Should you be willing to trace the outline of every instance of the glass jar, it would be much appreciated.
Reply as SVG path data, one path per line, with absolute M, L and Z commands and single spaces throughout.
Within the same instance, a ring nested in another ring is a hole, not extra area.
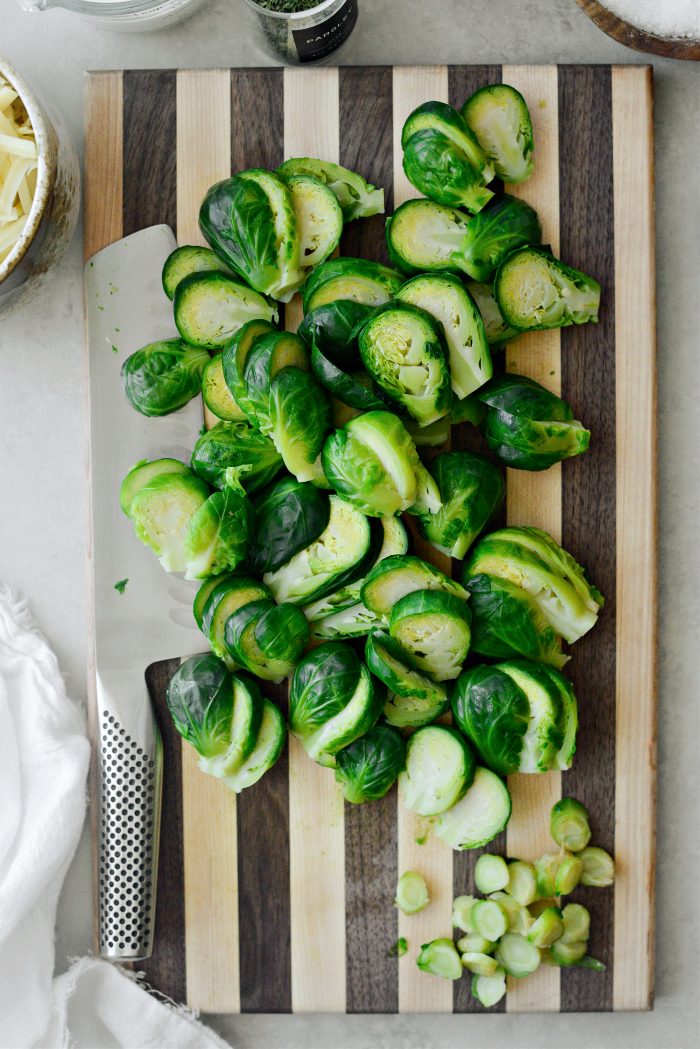
M 346 42 L 355 26 L 358 15 L 358 0 L 324 0 L 313 8 L 296 12 L 278 12 L 265 8 L 254 0 L 244 1 L 255 10 L 264 47 L 276 58 L 281 58 L 290 63 L 305 63 L 322 61 L 332 55 Z
M 20 6 L 31 12 L 42 11 L 56 7 L 69 10 L 85 17 L 100 27 L 107 29 L 126 32 L 134 32 L 161 29 L 188 18 L 205 0 L 19 0 Z

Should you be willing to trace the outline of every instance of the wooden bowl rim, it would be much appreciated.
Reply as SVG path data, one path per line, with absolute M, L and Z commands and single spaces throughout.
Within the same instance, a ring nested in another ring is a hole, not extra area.
M 596 26 L 616 41 L 634 50 L 682 60 L 700 61 L 700 40 L 677 38 L 664 38 L 640 29 L 616 15 L 597 0 L 576 0 L 577 4 Z

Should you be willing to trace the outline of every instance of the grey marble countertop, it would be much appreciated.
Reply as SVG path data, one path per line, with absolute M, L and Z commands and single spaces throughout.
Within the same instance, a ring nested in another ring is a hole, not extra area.
M 653 1014 L 524 1016 L 368 1017 L 211 1017 L 211 1024 L 238 1047 L 329 1049 L 409 1047 L 551 1047 L 689 1049 L 698 1045 L 698 831 L 698 796 L 700 572 L 698 451 L 700 443 L 698 320 L 700 257 L 700 76 L 696 64 L 649 58 L 655 69 L 660 473 L 660 617 L 657 995 Z M 55 648 L 73 695 L 84 699 L 86 654 L 86 503 L 80 234 L 40 302 L 0 323 L 0 577 L 17 585 L 29 596 L 38 619 Z M 648 58 L 619 46 L 594 27 L 571 0 L 360 0 L 361 19 L 343 54 L 344 63 L 642 63 Z M 110 35 L 63 11 L 26 15 L 13 0 L 0 0 L 0 48 L 32 85 L 61 109 L 82 152 L 83 73 L 87 68 L 204 67 L 271 64 L 252 41 L 251 13 L 240 0 L 210 0 L 189 22 L 166 32 L 138 35 Z M 61 897 L 57 933 L 57 966 L 89 949 L 91 936 L 89 839 L 85 833 Z

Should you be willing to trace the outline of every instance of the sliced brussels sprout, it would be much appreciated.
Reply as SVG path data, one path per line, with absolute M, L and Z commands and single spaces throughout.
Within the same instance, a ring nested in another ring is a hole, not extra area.
M 534 919 L 530 911 L 507 891 L 497 891 L 490 894 L 489 898 L 497 901 L 508 917 L 508 931 L 516 932 L 525 935 L 532 924 Z
M 222 353 L 217 353 L 206 365 L 202 374 L 201 391 L 204 402 L 209 411 L 219 419 L 225 421 L 245 421 L 247 417 L 235 400 L 224 380 Z
M 452 926 L 458 928 L 468 934 L 473 934 L 473 927 L 471 923 L 471 911 L 476 901 L 475 897 L 471 895 L 462 895 L 454 898 L 453 903 L 451 919 Z
M 211 186 L 200 207 L 199 224 L 204 237 L 226 263 L 256 290 L 281 301 L 289 301 L 305 280 L 301 266 L 299 234 L 291 194 L 285 184 L 272 173 L 259 169 L 251 169 Z
M 490 346 L 498 347 L 504 343 L 518 335 L 517 331 L 506 323 L 502 315 L 494 294 L 492 285 L 473 281 L 466 281 L 466 287 L 476 304 L 483 321 L 487 341 Z
M 176 289 L 181 280 L 193 273 L 208 272 L 223 272 L 231 277 L 231 272 L 222 260 L 209 248 L 196 245 L 184 245 L 177 248 L 169 255 L 164 264 L 162 274 L 162 281 L 163 289 L 168 298 L 172 300 Z
M 376 307 L 352 300 L 338 299 L 315 309 L 306 314 L 299 326 L 297 334 L 302 337 L 310 348 L 316 347 L 322 355 L 343 370 L 353 370 L 359 365 L 359 352 L 357 342 L 359 332 L 375 311 Z
M 361 411 L 383 410 L 386 405 L 373 393 L 371 376 L 363 372 L 346 372 L 314 344 L 311 350 L 311 367 L 314 375 L 323 386 L 332 393 L 335 398 L 344 404 Z
M 487 408 L 481 426 L 489 446 L 499 461 L 508 467 L 535 471 L 546 469 L 554 463 L 587 451 L 591 432 L 574 418 L 569 404 L 529 378 L 508 374 L 491 381 L 476 395 Z
M 283 715 L 275 704 L 264 698 L 260 727 L 255 746 L 247 758 L 236 772 L 223 778 L 226 786 L 237 793 L 255 784 L 278 760 L 286 742 L 287 729 Z
M 344 221 L 348 222 L 361 218 L 383 213 L 385 209 L 383 189 L 372 186 L 360 175 L 336 163 L 312 158 L 290 158 L 282 164 L 276 173 L 282 178 L 287 180 L 296 175 L 310 175 L 322 182 L 333 192 L 342 210 Z
M 504 968 L 500 968 L 492 975 L 475 974 L 472 978 L 471 987 L 471 995 L 486 1008 L 490 1008 L 497 1004 L 506 995 L 506 974 Z
M 514 583 L 532 597 L 548 624 L 568 642 L 572 643 L 589 631 L 595 624 L 604 599 L 597 589 L 588 582 L 583 568 L 544 531 L 530 527 L 511 527 L 494 532 L 480 540 L 474 548 L 464 570 L 465 583 L 478 575 L 484 574 Z
M 483 952 L 470 951 L 461 953 L 461 960 L 463 967 L 472 973 L 484 976 L 494 976 L 501 968 L 494 958 Z
M 457 398 L 464 398 L 483 385 L 493 375 L 493 368 L 483 323 L 475 303 L 462 283 L 454 276 L 447 274 L 427 274 L 412 278 L 398 292 L 397 299 L 427 311 L 439 324 L 447 345 L 451 386 Z
M 307 269 L 312 268 L 326 259 L 338 247 L 343 229 L 343 215 L 339 204 L 333 192 L 320 180 L 312 176 L 301 174 L 288 177 L 286 183 L 290 191 L 297 222 L 297 226 L 300 242 L 300 260 L 302 268 Z
M 377 615 L 388 620 L 393 608 L 400 599 L 416 591 L 433 590 L 453 595 L 464 601 L 468 600 L 466 592 L 460 585 L 431 564 L 413 555 L 397 555 L 382 559 L 374 567 L 365 580 L 361 592 L 362 599 L 366 606 Z
M 330 505 L 328 496 L 309 483 L 298 482 L 294 477 L 283 477 L 261 494 L 254 504 L 256 515 L 256 529 L 248 550 L 247 561 L 258 575 L 277 570 L 299 552 L 312 544 L 327 529 L 330 513 Z
M 531 119 L 527 105 L 522 95 L 512 86 L 500 83 L 480 88 L 464 103 L 461 113 L 466 123 L 477 139 L 482 149 L 493 164 L 496 175 L 506 182 L 517 184 L 529 178 L 533 170 L 533 135 Z
M 423 875 L 416 871 L 410 870 L 403 873 L 398 879 L 395 898 L 395 906 L 408 916 L 417 913 L 426 907 L 430 901 L 428 887 Z
M 386 236 L 388 252 L 393 263 L 404 273 L 414 274 L 426 271 L 461 270 L 461 250 L 466 234 L 469 216 L 453 208 L 437 204 L 431 200 L 411 199 L 400 205 L 386 223 Z
M 508 866 L 501 856 L 486 853 L 478 858 L 474 870 L 474 879 L 475 885 L 479 892 L 486 894 L 500 891 L 507 886 L 509 878 Z
M 579 883 L 583 872 L 583 865 L 582 861 L 578 856 L 571 854 L 567 854 L 560 863 L 557 871 L 555 883 L 555 896 L 569 895 Z
M 324 643 L 307 654 L 297 666 L 292 678 L 289 697 L 289 729 L 297 736 L 312 759 L 328 767 L 335 767 L 337 753 L 363 735 L 374 725 L 380 715 L 383 698 L 380 691 L 374 689 L 369 673 L 350 645 L 333 641 Z
M 492 278 L 501 262 L 512 252 L 521 247 L 541 244 L 542 230 L 536 211 L 524 201 L 505 193 L 486 204 L 485 208 L 471 218 L 467 225 L 465 237 L 460 247 L 461 267 L 474 281 L 485 282 Z
M 265 320 L 269 322 L 277 320 L 277 311 L 260 294 L 220 273 L 197 273 L 185 278 L 177 285 L 174 298 L 174 313 L 175 323 L 182 338 L 192 346 L 213 350 L 222 349 L 245 323 L 253 319 Z
M 431 101 L 420 105 L 408 118 L 402 130 L 403 165 L 407 178 L 425 196 L 442 204 L 459 204 L 474 212 L 479 211 L 494 195 L 486 186 L 494 178 L 494 170 L 483 150 L 457 110 L 443 102 Z
M 599 283 L 593 278 L 564 264 L 543 249 L 525 247 L 513 252 L 500 265 L 494 281 L 494 293 L 504 320 L 512 327 L 520 331 L 541 330 L 591 322 L 597 322 L 601 291 Z
M 318 482 L 322 473 L 319 459 L 331 422 L 329 401 L 322 388 L 311 374 L 296 367 L 286 367 L 275 376 L 270 385 L 269 402 L 270 437 L 281 456 L 287 469 L 300 481 Z
M 229 744 L 223 753 L 200 758 L 199 766 L 202 771 L 219 778 L 237 773 L 256 747 L 264 713 L 264 701 L 256 684 L 252 679 L 234 675 L 230 681 L 232 707 Z
M 536 877 L 536 892 L 541 897 L 553 897 L 555 893 L 557 872 L 562 858 L 560 853 L 550 853 L 543 855 L 536 860 L 534 865 Z
M 447 726 L 431 725 L 416 730 L 407 742 L 405 769 L 398 777 L 401 800 L 408 809 L 424 816 L 430 816 L 445 812 L 460 799 L 473 781 L 475 765 L 473 754 L 468 744 L 459 733 Z
M 590 924 L 590 914 L 586 907 L 577 903 L 570 903 L 565 906 L 560 914 L 563 926 L 563 931 L 560 938 L 563 944 L 585 941 L 589 940 Z
M 521 860 L 516 860 L 508 864 L 509 879 L 506 892 L 511 896 L 522 906 L 526 907 L 532 904 L 537 896 L 537 889 L 536 868 L 531 864 Z
M 395 271 L 381 264 L 362 259 L 347 257 L 341 257 L 326 261 L 314 270 L 307 279 L 303 290 L 303 311 L 305 315 L 318 308 L 338 300 L 349 300 L 371 306 L 380 306 L 390 301 L 403 283 L 401 276 Z
M 230 572 L 215 576 L 209 577 L 201 583 L 198 589 L 193 602 L 193 615 L 199 629 L 202 630 L 204 611 L 206 605 L 214 589 L 222 583 L 238 578 L 237 572 Z
M 246 357 L 242 373 L 242 380 L 245 390 L 245 396 L 239 401 L 252 423 L 266 433 L 271 429 L 270 415 L 270 391 L 272 380 L 285 368 L 292 367 L 304 371 L 309 371 L 309 356 L 304 342 L 295 333 L 275 331 L 269 334 L 264 334 L 255 339 Z
M 253 423 L 255 419 L 251 405 L 247 407 L 246 394 L 246 388 L 243 378 L 246 361 L 259 337 L 276 332 L 274 326 L 268 321 L 256 319 L 248 322 L 241 327 L 223 349 L 221 356 L 224 380 L 233 398 L 244 414 Z
M 319 599 L 362 576 L 375 558 L 381 541 L 381 529 L 375 532 L 367 517 L 339 497 L 330 495 L 329 521 L 323 532 L 311 543 L 296 553 L 280 567 L 264 574 L 263 579 L 277 601 L 303 605 Z
M 541 960 L 540 952 L 538 948 L 524 937 L 516 933 L 506 933 L 499 942 L 495 951 L 495 957 L 500 965 L 509 976 L 517 978 L 522 978 L 531 974 L 538 968 Z
M 142 414 L 148 416 L 163 416 L 181 408 L 200 392 L 203 374 L 210 361 L 209 354 L 204 350 L 188 345 L 179 339 L 169 339 L 152 343 L 133 353 L 123 362 L 121 374 L 125 394 L 131 405 Z
M 377 619 L 360 601 L 337 612 L 317 620 L 310 621 L 312 638 L 318 640 L 324 640 L 348 638 L 361 638 L 377 627 L 378 623 Z
M 562 639 L 550 625 L 533 597 L 518 585 L 507 580 L 484 574 L 468 575 L 465 571 L 463 579 L 470 596 L 470 606 L 472 613 L 472 652 L 495 659 L 522 657 L 560 669 L 570 658 L 562 653 Z
M 229 467 L 223 490 L 214 493 L 194 512 L 188 524 L 184 544 L 185 568 L 185 578 L 190 580 L 201 579 L 233 569 L 244 559 L 254 526 L 254 514 L 252 506 L 243 489 L 236 481 Z
M 594 846 L 587 846 L 578 854 L 582 864 L 580 879 L 582 885 L 590 887 L 608 887 L 614 883 L 615 873 L 614 859 L 604 849 Z
M 464 962 L 464 954 L 476 954 L 484 956 L 491 955 L 497 943 L 487 939 L 474 933 L 463 936 L 457 943 L 457 947 L 462 957 L 463 964 L 467 969 L 472 967 Z M 472 971 L 477 971 L 473 968 Z
M 231 676 L 223 663 L 211 653 L 192 656 L 182 663 L 171 677 L 166 694 L 169 711 L 178 732 L 203 758 L 211 758 L 225 753 L 229 745 L 232 717 L 233 696 Z
M 423 945 L 417 959 L 416 964 L 421 971 L 446 979 L 457 980 L 461 978 L 463 971 L 461 960 L 453 941 L 447 938 L 439 938 Z
M 493 942 L 498 942 L 508 929 L 508 915 L 496 900 L 491 899 L 485 900 L 477 899 L 473 905 L 470 916 L 471 923 L 476 934 Z
M 568 797 L 564 797 L 553 806 L 550 816 L 550 832 L 553 839 L 561 848 L 573 852 L 579 852 L 587 846 L 591 837 L 588 813 L 584 805 L 575 799 Z
M 398 304 L 379 311 L 366 323 L 359 336 L 360 351 L 365 368 L 386 394 L 401 405 L 420 425 L 425 426 L 448 414 L 452 403 L 450 374 L 447 363 L 445 342 L 441 331 L 427 312 L 410 305 Z
M 130 517 L 131 504 L 138 491 L 160 475 L 175 474 L 186 475 L 190 473 L 189 468 L 182 461 L 171 458 L 162 458 L 154 460 L 141 460 L 131 469 L 122 482 L 120 490 L 120 504 L 122 511 Z
M 418 728 L 431 723 L 444 712 L 447 706 L 447 694 L 445 687 L 418 671 L 407 662 L 407 658 L 396 642 L 386 634 L 376 631 L 366 639 L 365 658 L 368 668 L 390 690 L 384 709 L 384 716 L 388 723 L 399 728 L 413 727 Z
M 549 949 L 551 958 L 555 964 L 564 967 L 568 967 L 581 964 L 585 958 L 588 945 L 586 941 L 565 943 L 561 939 L 554 942 Z
M 308 643 L 309 631 L 308 624 L 303 614 L 296 606 L 288 604 L 277 605 L 271 599 L 262 598 L 242 606 L 228 617 L 224 631 L 224 642 L 233 659 L 257 677 L 266 680 L 278 682 L 290 675 Z
M 442 507 L 436 514 L 425 514 L 420 517 L 420 528 L 422 535 L 438 549 L 450 557 L 463 559 L 472 543 L 502 505 L 505 495 L 505 485 L 500 471 L 485 458 L 468 452 L 446 452 L 437 456 L 431 463 L 431 471 L 440 491 Z
M 207 505 L 210 495 L 210 488 L 188 470 L 187 472 L 161 472 L 139 487 L 130 502 L 129 513 L 137 537 L 157 555 L 163 568 L 168 572 L 185 572 L 192 554 L 188 542 L 192 524 L 198 513 Z
M 240 481 L 247 492 L 252 493 L 270 483 L 283 466 L 282 459 L 270 439 L 244 421 L 234 422 L 221 421 L 199 436 L 192 453 L 191 466 L 196 475 L 216 488 L 223 488 L 226 483 L 226 470 L 232 467 L 240 469 Z
M 405 742 L 399 731 L 387 725 L 376 725 L 361 737 L 337 753 L 335 777 L 342 787 L 346 801 L 357 804 L 383 797 L 393 785 L 404 766 L 405 758 Z
M 467 603 L 451 594 L 433 590 L 422 590 L 404 596 L 393 607 L 389 622 L 390 634 L 416 667 L 439 681 L 452 680 L 458 676 L 467 657 L 470 640 L 470 613 Z
M 225 643 L 225 629 L 228 618 L 240 608 L 251 602 L 270 597 L 270 591 L 260 582 L 248 576 L 236 574 L 229 574 L 219 577 L 219 582 L 208 592 L 203 594 L 201 630 L 207 637 L 213 652 L 235 669 L 236 664 L 231 658 Z
M 439 816 L 435 834 L 454 849 L 460 851 L 484 846 L 496 837 L 506 826 L 510 817 L 512 804 L 507 786 L 496 774 L 485 768 L 476 767 L 472 785 L 458 802 Z

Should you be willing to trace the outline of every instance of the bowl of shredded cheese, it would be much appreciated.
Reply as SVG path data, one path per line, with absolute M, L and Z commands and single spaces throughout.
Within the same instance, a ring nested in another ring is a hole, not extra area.
M 68 135 L 56 114 L 49 116 L 45 107 L 8 62 L 0 56 L 0 313 L 4 314 L 17 307 L 40 288 L 59 261 L 75 229 L 79 205 L 80 180 L 78 162 Z

